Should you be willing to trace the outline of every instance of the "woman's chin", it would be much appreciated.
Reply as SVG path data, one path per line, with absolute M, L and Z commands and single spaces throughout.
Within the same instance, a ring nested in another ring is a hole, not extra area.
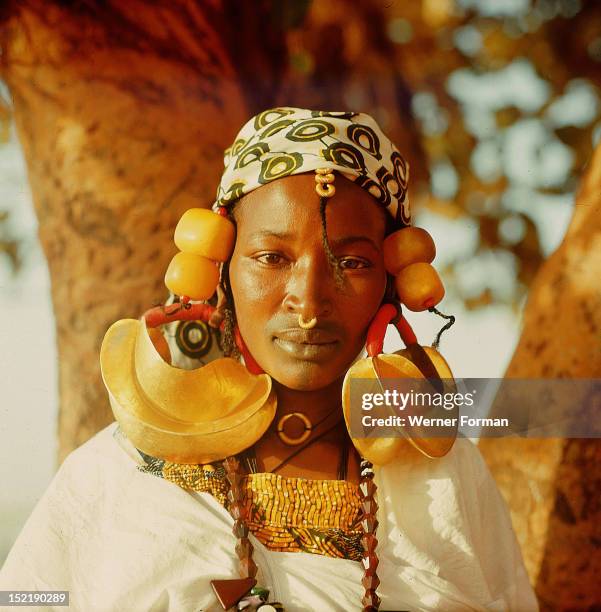
M 297 391 L 317 391 L 329 386 L 335 381 L 341 378 L 344 374 L 330 373 L 324 372 L 323 366 L 310 362 L 306 362 L 292 367 L 280 368 L 276 368 L 271 371 L 266 370 L 266 373 L 270 375 L 274 382 L 289 389 Z

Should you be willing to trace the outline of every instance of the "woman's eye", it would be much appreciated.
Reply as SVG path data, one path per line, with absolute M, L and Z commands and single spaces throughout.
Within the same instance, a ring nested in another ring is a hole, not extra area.
M 284 258 L 280 255 L 276 253 L 264 253 L 254 258 L 261 263 L 268 265 L 277 265 L 283 262 Z
M 349 269 L 353 270 L 366 268 L 371 266 L 370 262 L 366 260 L 355 258 L 350 258 L 346 257 L 348 258 L 343 258 L 339 259 L 339 264 L 342 269 Z

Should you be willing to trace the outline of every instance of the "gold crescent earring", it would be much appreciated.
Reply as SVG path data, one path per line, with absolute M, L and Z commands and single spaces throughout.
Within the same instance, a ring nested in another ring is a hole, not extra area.
M 299 314 L 298 318 L 298 322 L 299 326 L 303 329 L 310 329 L 314 327 L 317 323 L 317 319 L 318 318 L 314 317 L 307 322 L 304 321 L 302 314 Z

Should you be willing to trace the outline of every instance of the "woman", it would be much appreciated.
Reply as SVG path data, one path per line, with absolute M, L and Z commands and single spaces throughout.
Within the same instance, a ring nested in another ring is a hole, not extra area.
M 218 226 L 215 240 L 194 252 L 197 227 L 185 222 L 175 239 L 181 250 L 167 272 L 167 285 L 182 298 L 174 308 L 149 312 L 144 320 L 119 322 L 108 331 L 102 350 L 103 374 L 117 421 L 69 456 L 30 519 L 5 564 L 0 582 L 2 589 L 62 589 L 71 591 L 71 606 L 79 610 L 217 610 L 233 605 L 241 609 L 278 609 L 280 602 L 286 610 L 532 610 L 538 609 L 502 499 L 477 450 L 468 440 L 458 439 L 445 457 L 426 458 L 421 441 L 399 442 L 378 467 L 376 447 L 353 439 L 362 454 L 354 450 L 344 423 L 341 397 L 344 377 L 360 356 L 384 302 L 396 302 L 385 239 L 411 223 L 406 196 L 407 167 L 399 153 L 368 115 L 352 113 L 327 113 L 281 107 L 263 112 L 246 124 L 229 150 L 215 208 L 222 214 L 198 222 Z M 237 345 L 250 372 L 231 359 L 214 361 L 196 371 L 175 370 L 159 357 L 193 368 L 201 330 L 199 318 L 225 330 L 221 341 L 227 354 Z M 428 265 L 434 253 L 414 264 L 429 280 L 428 299 L 416 298 L 412 277 L 395 268 L 397 292 L 418 311 L 434 305 L 443 296 Z M 210 296 L 217 279 L 200 254 L 222 261 L 218 307 L 210 310 L 198 300 Z M 191 318 L 198 320 L 179 324 L 168 349 L 152 326 L 178 317 Z

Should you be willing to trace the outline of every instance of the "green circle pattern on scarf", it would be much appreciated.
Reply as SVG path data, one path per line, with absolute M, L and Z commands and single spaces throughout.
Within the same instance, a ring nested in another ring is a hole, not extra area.
M 264 184 L 283 177 L 293 174 L 295 170 L 301 167 L 303 160 L 302 155 L 295 153 L 282 153 L 277 156 L 269 158 L 263 161 L 260 170 L 258 178 L 259 183 Z
M 381 161 L 382 157 L 380 151 L 380 141 L 374 130 L 365 125 L 353 124 L 347 128 L 347 134 L 351 141 L 361 147 L 376 159 Z
M 383 133 L 373 118 L 363 113 L 309 110 L 289 107 L 279 107 L 263 111 L 248 121 L 238 134 L 232 146 L 226 149 L 224 157 L 225 167 L 218 190 L 214 209 L 229 205 L 244 195 L 265 184 L 283 177 L 313 171 L 318 168 L 329 168 L 340 173 L 370 193 L 378 203 L 392 215 L 398 228 L 411 225 L 411 218 L 407 190 L 409 166 L 394 145 Z
M 297 142 L 301 142 L 319 140 L 334 133 L 335 129 L 332 124 L 324 120 L 313 119 L 299 122 L 285 135 L 287 139 Z

